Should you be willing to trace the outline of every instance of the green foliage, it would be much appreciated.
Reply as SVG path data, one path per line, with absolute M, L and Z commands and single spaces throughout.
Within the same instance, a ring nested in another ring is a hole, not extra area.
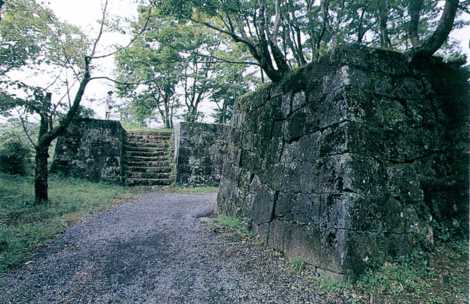
M 223 61 L 240 60 L 246 57 L 246 51 L 232 43 L 228 43 L 223 36 L 217 35 L 206 29 L 197 26 L 190 21 L 180 21 L 163 13 L 164 8 L 158 7 L 152 10 L 150 19 L 147 25 L 147 31 L 129 48 L 119 53 L 117 57 L 117 68 L 121 84 L 119 88 L 119 94 L 131 101 L 127 109 L 130 114 L 130 122 L 145 128 L 145 121 L 158 115 L 162 120 L 166 127 L 171 127 L 171 121 L 183 107 L 182 119 L 190 122 L 199 121 L 202 117 L 199 107 L 203 101 L 209 100 L 218 105 L 217 118 L 218 122 L 226 122 L 230 117 L 230 112 L 236 98 L 247 91 L 249 78 L 244 80 L 242 74 L 246 66 Z M 140 10 L 139 20 L 134 26 L 135 30 L 140 29 L 143 23 L 147 22 L 148 8 Z
M 183 69 L 180 65 L 181 60 L 177 49 L 173 47 L 172 42 L 180 39 L 177 22 L 170 19 L 158 18 L 153 13 L 153 18 L 148 21 L 146 34 L 140 36 L 131 47 L 120 52 L 117 56 L 117 64 L 118 78 L 122 84 L 118 86 L 118 92 L 120 96 L 128 98 L 131 102 L 127 109 L 130 115 L 129 120 L 141 127 L 145 127 L 145 120 L 155 116 L 156 112 L 160 114 L 166 127 L 171 127 L 174 110 L 180 106 L 174 97 L 176 86 L 179 81 L 178 74 Z M 138 22 L 134 26 L 136 32 L 147 21 L 146 17 L 147 11 L 142 9 Z
M 29 142 L 22 128 L 15 119 L 11 119 L 9 122 L 1 125 L 0 138 L 0 171 L 6 173 L 24 175 L 31 172 L 32 165 L 33 147 Z M 32 134 L 35 131 L 33 126 L 26 126 Z
M 229 216 L 223 215 L 218 215 L 214 220 L 215 225 L 233 232 L 235 232 L 242 236 L 251 236 L 251 232 L 247 229 L 247 224 L 240 219 L 236 217 Z
M 74 65 L 82 66 L 83 60 L 83 51 L 87 48 L 88 42 L 85 35 L 80 32 L 77 27 L 60 21 L 52 11 L 42 6 L 33 0 L 8 0 L 3 9 L 3 17 L 0 23 L 0 43 L 2 46 L 0 49 L 0 75 L 4 75 L 8 71 L 28 65 L 28 66 L 41 64 Z M 66 61 L 64 57 L 68 57 Z
M 312 279 L 313 284 L 315 284 L 321 292 L 323 292 L 327 294 L 341 294 L 348 290 L 353 290 L 353 286 L 351 282 L 346 280 L 342 280 L 337 278 L 332 277 L 328 275 L 321 275 Z
M 213 116 L 216 123 L 227 123 L 231 119 L 235 103 L 237 99 L 248 92 L 250 87 L 255 87 L 259 85 L 259 80 L 252 76 L 244 75 L 242 74 L 246 67 L 238 64 L 226 64 L 218 64 L 214 72 L 214 81 L 212 87 L 211 95 L 209 97 L 210 101 L 216 105 L 216 109 Z M 230 57 L 235 58 L 242 58 L 243 56 L 239 48 L 233 47 Z
M 84 216 L 109 208 L 119 199 L 129 197 L 125 188 L 108 184 L 92 183 L 84 180 L 50 177 L 50 201 L 46 204 L 34 205 L 32 178 L 18 177 L 7 175 L 0 175 L 0 273 L 27 260 L 31 255 L 33 250 L 61 232 L 68 226 Z
M 244 45 L 270 78 L 276 81 L 280 80 L 287 70 L 316 60 L 334 48 L 346 44 L 356 43 L 374 47 L 378 47 L 402 51 L 408 51 L 414 46 L 420 45 L 428 38 L 438 36 L 433 34 L 437 27 L 443 10 L 442 1 L 421 1 L 423 5 L 416 10 L 409 4 L 420 2 L 405 0 L 373 1 L 366 0 L 350 1 L 335 0 L 321 1 L 256 1 L 252 0 L 234 1 L 192 0 L 185 1 L 177 0 L 156 0 L 156 6 L 161 8 L 167 15 L 172 15 L 181 20 L 192 20 L 213 30 L 217 33 L 222 33 L 236 42 Z M 469 21 L 458 17 L 454 24 L 455 28 L 468 25 Z M 459 3 L 458 15 L 468 7 L 469 1 L 465 0 Z M 451 50 L 456 48 L 456 44 L 448 39 L 443 49 Z M 417 12 L 419 17 L 414 27 L 411 18 L 412 12 Z
M 29 146 L 17 139 L 13 138 L 0 143 L 0 171 L 5 173 L 23 175 L 27 173 L 29 168 L 31 164 L 31 156 L 32 152 Z
M 468 295 L 468 240 L 440 243 L 431 253 L 415 252 L 409 256 L 400 258 L 394 261 L 386 263 L 378 269 L 370 270 L 355 282 L 336 280 L 332 278 L 320 276 L 312 281 L 324 294 L 335 298 L 339 296 L 352 299 L 357 303 L 431 303 L 435 304 L 456 303 L 467 303 Z

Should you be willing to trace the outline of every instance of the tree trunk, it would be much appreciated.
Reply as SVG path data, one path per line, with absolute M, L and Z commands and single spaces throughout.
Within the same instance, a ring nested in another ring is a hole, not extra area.
M 387 25 L 388 25 L 388 19 L 389 9 L 388 0 L 383 0 L 379 5 L 379 23 L 380 43 L 381 47 L 386 48 L 390 48 L 391 46 L 391 42 L 389 36 Z
M 417 48 L 412 48 L 409 53 L 411 59 L 418 57 L 428 57 L 433 55 L 442 45 L 446 41 L 451 30 L 452 30 L 458 7 L 459 0 L 446 0 L 444 11 L 440 19 L 437 27 L 433 34 L 427 39 Z
M 164 109 L 165 113 L 164 122 L 165 128 L 171 129 L 172 127 L 171 121 L 170 118 L 170 98 L 165 97 L 164 105 Z
M 48 146 L 39 146 L 36 148 L 35 165 L 35 204 L 41 204 L 48 201 Z
M 35 204 L 41 204 L 48 201 L 48 150 L 50 143 L 46 138 L 48 134 L 48 120 L 47 109 L 49 108 L 51 101 L 51 94 L 47 93 L 43 102 L 43 110 L 39 113 L 40 117 L 40 121 L 37 145 L 35 147 Z
M 220 123 L 223 124 L 225 124 L 227 119 L 227 103 L 224 99 L 223 103 L 221 119 Z
M 418 31 L 420 18 L 420 14 L 423 4 L 423 0 L 410 0 L 408 8 L 410 19 L 408 32 L 410 41 L 413 47 L 417 47 L 419 44 L 419 36 Z
M 40 204 L 46 202 L 48 199 L 48 150 L 50 145 L 54 139 L 63 134 L 74 118 L 80 107 L 80 103 L 85 91 L 87 85 L 91 78 L 90 76 L 89 69 L 91 58 L 89 57 L 85 57 L 85 71 L 72 105 L 64 117 L 56 127 L 49 125 L 49 111 L 52 96 L 51 93 L 46 93 L 45 99 L 43 101 L 43 108 L 38 113 L 40 117 L 40 124 L 37 144 L 35 148 L 36 152 L 35 161 L 35 203 Z

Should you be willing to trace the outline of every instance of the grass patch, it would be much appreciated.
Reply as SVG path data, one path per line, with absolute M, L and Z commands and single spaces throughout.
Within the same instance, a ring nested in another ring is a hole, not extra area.
M 306 266 L 305 260 L 300 257 L 294 257 L 290 259 L 289 263 L 292 270 L 297 273 L 300 273 L 304 270 Z
M 131 196 L 126 188 L 120 186 L 100 183 L 94 183 L 82 180 L 51 176 L 49 180 L 49 192 L 50 202 L 46 204 L 37 206 L 33 204 L 34 200 L 33 193 L 33 179 L 29 177 L 19 177 L 0 174 L 0 273 L 25 261 L 31 256 L 33 250 L 63 231 L 70 225 L 85 216 L 111 207 L 120 200 L 127 199 Z
M 468 303 L 468 241 L 456 241 L 447 243 L 441 243 L 429 254 L 418 252 L 395 261 L 386 263 L 380 268 L 374 271 L 370 271 L 361 277 L 355 282 L 343 282 L 323 277 L 313 279 L 313 283 L 325 294 L 333 298 L 343 296 L 352 299 L 354 303 L 423 303 L 436 304 L 459 303 Z
M 358 297 L 353 293 L 354 288 L 352 284 L 348 281 L 338 280 L 327 275 L 321 276 L 313 278 L 313 283 L 324 293 L 336 296 L 338 296 L 348 292 L 352 295 L 354 294 L 354 298 Z
M 247 224 L 240 219 L 236 217 L 229 216 L 223 215 L 218 215 L 215 219 L 214 217 L 213 223 L 215 226 L 229 231 L 234 232 L 244 237 L 251 237 L 252 233 L 248 230 Z

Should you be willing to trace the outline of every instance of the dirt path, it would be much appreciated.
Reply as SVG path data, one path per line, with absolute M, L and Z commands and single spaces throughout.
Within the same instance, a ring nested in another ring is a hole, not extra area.
M 208 212 L 215 204 L 216 194 L 178 194 L 157 192 L 145 194 L 135 202 L 126 203 L 110 211 L 91 218 L 69 229 L 65 233 L 34 255 L 32 262 L 13 272 L 0 276 L 0 303 L 177 303 L 215 303 L 321 303 L 319 297 L 310 290 L 311 286 L 299 276 L 286 270 L 284 260 L 272 252 L 247 243 L 237 242 L 213 232 L 206 224 L 201 223 L 198 217 Z

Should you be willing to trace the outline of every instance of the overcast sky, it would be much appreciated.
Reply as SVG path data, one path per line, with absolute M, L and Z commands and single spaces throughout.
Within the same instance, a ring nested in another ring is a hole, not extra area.
M 93 34 L 97 32 L 98 24 L 97 22 L 100 18 L 102 4 L 102 0 L 47 0 L 46 3 L 56 14 L 60 18 L 72 24 L 78 25 L 86 34 Z M 85 105 L 93 107 L 100 117 L 104 117 L 104 104 L 95 102 L 89 103 L 91 99 L 103 100 L 107 91 L 113 89 L 112 83 L 100 81 L 93 81 L 87 89 Z M 109 11 L 111 15 L 132 18 L 136 18 L 136 4 L 137 0 L 110 0 Z M 470 60 L 469 38 L 470 40 L 470 26 L 462 29 L 453 31 L 451 36 L 461 42 L 461 46 Z M 125 43 L 127 38 L 122 36 L 116 35 L 105 34 L 102 40 L 102 47 L 108 48 L 112 45 L 118 43 Z M 113 70 L 113 63 L 112 59 L 107 59 L 99 65 L 105 68 L 95 74 L 102 74 L 108 76 L 112 76 Z M 209 112 L 211 107 L 207 103 L 204 107 L 204 111 Z M 465 17 L 470 19 L 470 16 Z

